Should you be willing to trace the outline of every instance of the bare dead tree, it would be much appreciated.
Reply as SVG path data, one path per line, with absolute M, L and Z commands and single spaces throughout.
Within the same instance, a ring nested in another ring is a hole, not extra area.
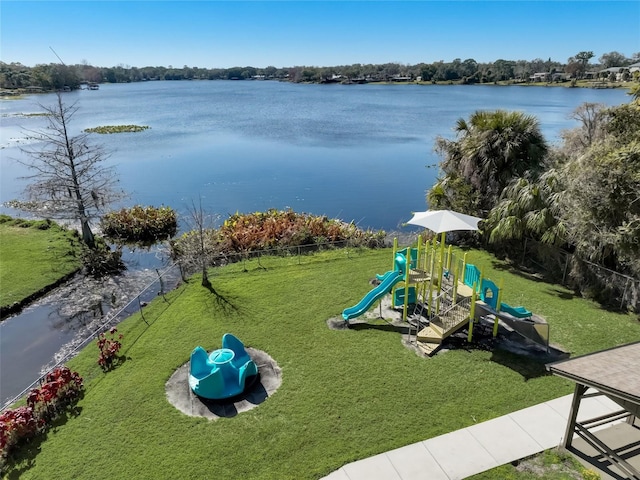
M 212 285 L 209 279 L 208 273 L 208 269 L 213 259 L 218 252 L 215 243 L 215 239 L 211 238 L 213 231 L 213 227 L 218 216 L 204 213 L 201 197 L 197 206 L 192 199 L 191 206 L 187 207 L 189 215 L 187 222 L 191 230 L 179 240 L 180 258 L 182 262 L 197 268 L 202 274 L 202 286 L 212 289 Z
M 112 167 L 105 166 L 104 162 L 109 156 L 100 145 L 94 145 L 89 142 L 88 133 L 83 133 L 73 136 L 70 130 L 70 122 L 78 109 L 74 104 L 67 106 L 63 102 L 60 93 L 54 106 L 41 106 L 47 119 L 47 126 L 41 131 L 25 130 L 30 139 L 36 141 L 32 145 L 21 149 L 27 158 L 17 160 L 35 173 L 24 178 L 30 181 L 25 190 L 28 201 L 20 205 L 21 209 L 33 212 L 47 218 L 79 221 L 84 243 L 91 248 L 95 247 L 94 236 L 90 226 L 91 220 L 97 217 L 103 209 L 115 201 L 124 197 L 124 193 L 117 188 L 118 180 Z
M 577 107 L 569 117 L 579 122 L 579 126 L 574 130 L 564 133 L 563 137 L 568 144 L 575 143 L 579 145 L 569 145 L 569 148 L 581 147 L 585 149 L 591 146 L 597 140 L 601 139 L 604 135 L 603 127 L 605 122 L 605 113 L 606 105 L 599 103 L 586 102 Z

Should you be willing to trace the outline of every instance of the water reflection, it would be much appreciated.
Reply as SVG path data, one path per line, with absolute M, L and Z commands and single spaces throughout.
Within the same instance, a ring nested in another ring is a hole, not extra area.
M 168 266 L 168 260 L 163 255 L 161 249 L 156 247 L 151 249 L 123 250 L 123 260 L 129 269 L 121 276 L 99 280 L 78 276 L 63 286 L 58 288 L 17 315 L 0 322 L 0 399 L 3 403 L 19 393 L 69 353 L 74 350 L 104 323 L 107 314 L 116 312 L 136 297 L 143 287 L 153 283 L 152 288 L 145 292 L 140 301 L 147 302 L 154 298 L 161 289 L 157 271 Z M 179 280 L 179 273 L 176 269 L 163 278 L 165 291 L 174 287 Z M 138 310 L 138 303 L 136 302 L 118 317 L 124 317 Z

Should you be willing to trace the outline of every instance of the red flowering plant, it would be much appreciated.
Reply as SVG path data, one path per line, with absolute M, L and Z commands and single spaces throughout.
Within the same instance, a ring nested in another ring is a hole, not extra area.
M 15 409 L 10 409 L 3 412 L 0 416 L 0 458 L 5 458 L 13 446 L 23 440 L 31 438 L 38 432 L 38 423 L 31 407 L 27 406 L 23 406 Z
M 27 397 L 27 406 L 6 410 L 0 414 L 0 468 L 3 460 L 14 446 L 35 436 L 38 432 L 46 429 L 50 422 L 63 413 L 70 405 L 74 405 L 81 396 L 83 391 L 83 380 L 77 372 L 72 372 L 66 365 L 54 369 L 45 376 L 44 383 L 38 388 L 32 389 Z
M 70 405 L 75 404 L 82 394 L 83 388 L 83 380 L 77 372 L 72 372 L 68 367 L 65 366 L 54 369 L 45 376 L 45 381 L 40 388 L 33 388 L 27 397 L 27 403 L 33 410 L 39 422 L 43 423 L 56 417 Z
M 109 336 L 105 335 L 105 333 L 101 333 L 97 341 L 97 345 L 100 352 L 98 359 L 98 363 L 105 373 L 115 367 L 121 358 L 118 353 L 122 345 L 120 341 L 123 337 L 122 333 L 116 336 L 117 332 L 116 327 L 112 327 L 109 331 Z

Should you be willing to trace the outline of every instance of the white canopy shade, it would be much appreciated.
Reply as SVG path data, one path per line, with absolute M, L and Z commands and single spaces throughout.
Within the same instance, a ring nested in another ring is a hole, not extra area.
M 453 231 L 467 231 L 478 230 L 478 222 L 484 219 L 448 210 L 430 210 L 422 212 L 415 212 L 413 217 L 406 223 L 424 227 L 436 233 L 441 233 Z

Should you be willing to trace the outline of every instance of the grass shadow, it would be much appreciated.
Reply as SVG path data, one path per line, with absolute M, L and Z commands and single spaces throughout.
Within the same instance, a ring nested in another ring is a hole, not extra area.
M 6 465 L 0 469 L 0 474 L 4 480 L 17 480 L 21 478 L 25 472 L 32 468 L 36 463 L 36 458 L 41 450 L 41 445 L 47 440 L 49 431 L 55 431 L 66 423 L 69 418 L 78 417 L 82 411 L 82 407 L 75 405 L 62 412 L 54 421 L 50 423 L 49 427 L 32 438 L 17 446 L 9 455 L 6 460 Z
M 493 352 L 490 361 L 497 363 L 514 371 L 521 375 L 525 381 L 536 378 L 551 375 L 546 369 L 546 362 L 540 359 L 535 359 L 528 356 L 523 356 L 498 347 Z
M 409 327 L 407 324 L 401 325 L 395 324 L 388 321 L 384 319 L 384 323 L 379 323 L 383 320 L 379 318 L 378 323 L 374 323 L 369 322 L 365 323 L 360 322 L 354 323 L 348 323 L 347 325 L 350 330 L 360 331 L 361 330 L 375 330 L 379 331 L 396 333 L 404 335 L 407 335 L 409 331 Z M 415 327 L 413 330 L 415 331 Z
M 233 297 L 213 287 L 210 283 L 202 287 L 209 291 L 211 295 L 208 296 L 206 301 L 211 310 L 218 312 L 222 312 L 225 316 L 236 315 L 243 313 L 240 300 L 238 297 Z
M 493 329 L 486 325 L 475 325 L 471 343 L 468 340 L 468 329 L 465 328 L 446 338 L 442 345 L 442 350 L 461 350 L 469 352 L 476 350 L 491 351 L 491 356 L 489 360 L 511 369 L 521 375 L 526 381 L 536 378 L 550 375 L 545 364 L 568 358 L 570 354 L 550 346 L 548 350 L 524 337 L 516 332 L 508 332 L 501 328 L 497 337 L 493 337 Z
M 497 260 L 492 260 L 491 264 L 492 268 L 498 271 L 506 272 L 537 283 L 554 283 L 551 279 L 538 272 L 528 271 L 523 267 L 509 262 Z
M 572 300 L 576 298 L 582 298 L 575 293 L 570 291 L 569 289 L 563 290 L 557 287 L 551 287 L 546 289 L 546 293 L 550 295 L 558 298 L 564 300 Z

